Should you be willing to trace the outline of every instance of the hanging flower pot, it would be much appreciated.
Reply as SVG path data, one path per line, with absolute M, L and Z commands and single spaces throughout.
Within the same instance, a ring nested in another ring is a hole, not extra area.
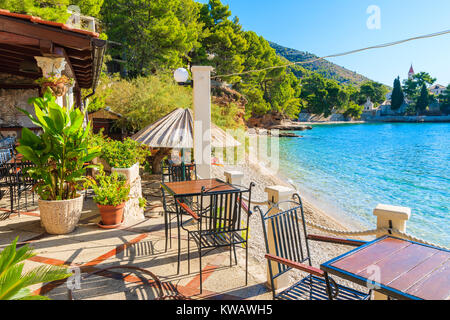
M 64 75 L 60 76 L 51 75 L 48 77 L 43 77 L 36 80 L 36 84 L 37 83 L 41 86 L 42 94 L 44 94 L 49 87 L 51 91 L 54 96 L 58 97 L 62 96 L 66 94 L 68 89 L 68 86 L 73 84 L 73 79 L 68 78 Z

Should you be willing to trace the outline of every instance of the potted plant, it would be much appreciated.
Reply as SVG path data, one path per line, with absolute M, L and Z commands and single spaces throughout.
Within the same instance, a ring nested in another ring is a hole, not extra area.
M 135 141 L 127 137 L 123 142 L 109 139 L 103 144 L 102 149 L 101 157 L 111 169 L 112 172 L 116 172 L 125 175 L 129 184 L 131 184 L 139 175 L 139 164 L 144 162 L 146 157 L 149 153 L 146 147 Z
M 94 167 L 85 165 L 98 155 L 101 150 L 97 147 L 91 147 L 88 137 L 89 124 L 86 128 L 83 125 L 85 114 L 78 109 L 68 110 L 55 102 L 55 98 L 48 89 L 42 98 L 33 98 L 27 101 L 35 106 L 35 116 L 24 110 L 20 109 L 34 124 L 42 129 L 40 137 L 27 128 L 22 128 L 22 137 L 17 151 L 22 154 L 24 159 L 32 162 L 34 166 L 25 172 L 37 182 L 33 189 L 39 194 L 39 207 L 42 224 L 49 234 L 66 234 L 72 232 L 78 223 L 82 211 L 83 197 L 77 191 L 81 189 L 86 168 Z
M 103 170 L 101 170 L 99 175 L 96 176 L 97 181 L 90 177 L 86 185 L 91 185 L 95 193 L 93 200 L 96 202 L 100 212 L 102 220 L 100 226 L 112 228 L 118 227 L 122 223 L 123 217 L 123 211 L 126 202 L 129 198 L 130 187 L 124 176 L 114 172 L 109 176 L 105 174 Z
M 72 85 L 73 83 L 73 79 L 71 79 L 64 75 L 60 76 L 56 76 L 53 72 L 47 77 L 42 77 L 34 81 L 40 85 L 43 93 L 47 92 L 47 88 L 51 89 L 52 93 L 57 97 L 65 95 L 67 91 L 68 86 Z

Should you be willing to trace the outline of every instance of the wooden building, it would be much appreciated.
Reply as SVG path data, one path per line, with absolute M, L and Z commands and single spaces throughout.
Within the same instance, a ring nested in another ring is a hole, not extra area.
M 67 106 L 81 108 L 86 97 L 82 97 L 81 89 L 89 89 L 91 94 L 95 92 L 102 66 L 104 53 L 106 49 L 106 41 L 98 39 L 99 33 L 73 28 L 69 25 L 45 20 L 33 16 L 14 13 L 0 9 L 0 131 L 5 135 L 20 135 L 21 127 L 28 127 L 34 130 L 34 126 L 22 113 L 18 111 L 17 107 L 25 109 L 33 114 L 35 109 L 27 103 L 28 99 L 40 95 L 40 89 L 34 80 L 50 74 L 64 75 L 75 80 L 73 86 L 69 87 L 66 95 L 58 98 L 58 103 Z

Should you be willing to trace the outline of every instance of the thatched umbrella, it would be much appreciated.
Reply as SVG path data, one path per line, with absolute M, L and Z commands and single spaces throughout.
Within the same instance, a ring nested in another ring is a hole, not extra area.
M 133 139 L 146 145 L 152 148 L 157 148 L 162 149 L 155 156 L 153 163 L 153 168 L 155 172 L 160 172 L 160 163 L 163 158 L 168 155 L 171 149 L 191 149 L 194 147 L 193 130 L 193 115 L 191 110 L 179 108 L 168 114 L 154 123 L 147 126 L 131 137 Z M 211 143 L 213 148 L 234 147 L 239 146 L 241 144 L 223 130 L 212 124 L 211 129 Z

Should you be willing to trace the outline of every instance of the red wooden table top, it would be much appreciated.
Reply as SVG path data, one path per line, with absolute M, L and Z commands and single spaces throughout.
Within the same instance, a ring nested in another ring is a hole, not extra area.
M 391 291 L 400 295 L 406 293 L 405 297 L 411 296 L 427 300 L 450 300 L 450 252 L 445 250 L 405 240 L 390 237 L 386 237 L 344 255 L 322 265 L 323 269 L 331 274 L 335 273 L 348 279 L 354 278 L 374 280 L 383 286 L 386 291 Z M 375 272 L 379 275 L 378 280 Z
M 161 184 L 167 188 L 172 194 L 176 196 L 189 195 L 200 195 L 201 192 L 203 186 L 207 192 L 210 188 L 214 188 L 213 192 L 218 191 L 227 191 L 236 190 L 234 187 L 224 182 L 217 179 L 202 179 L 198 180 L 187 181 L 175 182 L 166 182 Z

